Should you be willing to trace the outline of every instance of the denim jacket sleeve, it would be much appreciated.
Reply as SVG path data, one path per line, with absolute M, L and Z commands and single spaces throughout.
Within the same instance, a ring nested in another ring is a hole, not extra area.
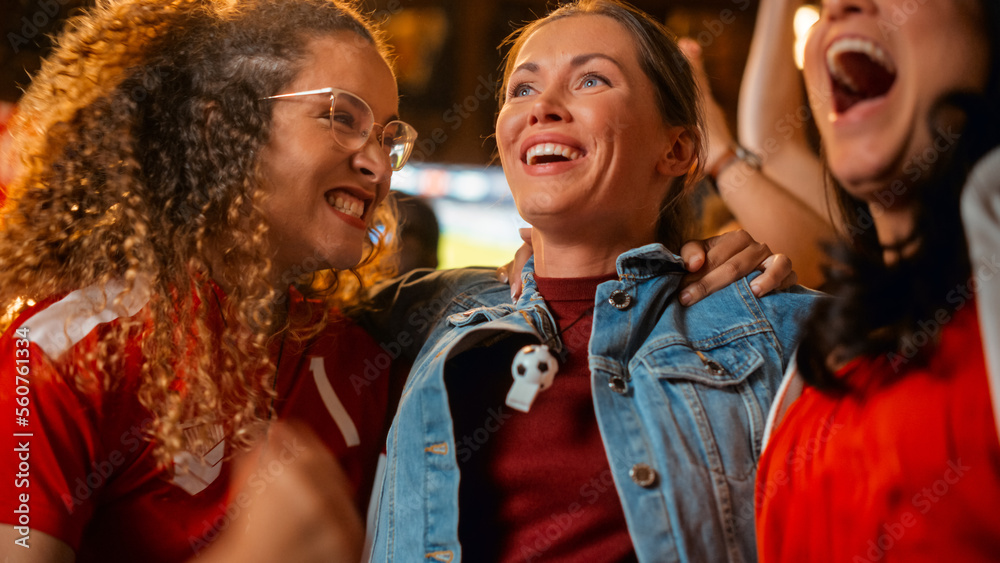
M 802 336 L 802 330 L 811 313 L 817 298 L 830 298 L 825 294 L 796 285 L 782 292 L 769 294 L 759 298 L 759 303 L 775 334 L 777 347 L 782 359 L 782 366 L 787 367 L 792 360 L 798 343 Z
M 478 268 L 465 268 L 449 270 L 438 270 L 420 269 L 374 286 L 370 296 L 369 306 L 359 314 L 358 323 L 385 347 L 393 348 L 394 356 L 414 359 L 426 341 L 450 314 L 479 306 L 483 295 L 509 291 L 508 286 L 496 280 L 492 269 Z

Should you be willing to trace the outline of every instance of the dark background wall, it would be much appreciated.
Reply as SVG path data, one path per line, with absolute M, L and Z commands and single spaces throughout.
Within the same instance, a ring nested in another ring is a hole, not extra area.
M 552 3 L 541 0 L 363 0 L 362 4 L 387 28 L 396 46 L 400 82 L 402 115 L 422 133 L 414 161 L 482 164 L 489 162 L 495 150 L 491 135 L 496 109 L 495 89 L 500 78 L 499 66 L 501 55 L 497 47 L 518 24 L 544 14 Z M 699 41 L 705 50 L 706 65 L 715 94 L 730 116 L 735 116 L 736 99 L 752 31 L 758 0 L 680 0 L 664 1 L 634 0 L 634 4 L 668 25 L 679 35 L 688 35 Z M 39 56 L 50 47 L 48 35 L 58 30 L 62 18 L 80 8 L 88 0 L 0 0 L 0 99 L 13 101 L 38 66 Z

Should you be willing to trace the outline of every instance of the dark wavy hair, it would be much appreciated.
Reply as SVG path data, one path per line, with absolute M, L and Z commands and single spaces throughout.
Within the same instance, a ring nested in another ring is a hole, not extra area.
M 538 29 L 551 22 L 572 16 L 593 15 L 605 16 L 619 23 L 632 38 L 638 53 L 640 67 L 653 84 L 658 109 L 664 122 L 669 125 L 686 127 L 695 142 L 695 156 L 690 172 L 674 181 L 661 206 L 657 235 L 657 240 L 673 251 L 678 251 L 683 243 L 692 235 L 695 224 L 688 194 L 699 174 L 702 164 L 704 129 L 698 90 L 690 64 L 678 47 L 675 35 L 661 23 L 642 11 L 621 0 L 577 0 L 559 6 L 544 17 L 527 23 L 506 38 L 501 47 L 509 46 L 503 60 L 503 87 L 497 90 L 500 109 L 506 101 L 508 84 L 517 58 L 524 44 Z
M 234 447 L 247 446 L 253 428 L 268 416 L 274 369 L 267 342 L 288 329 L 283 313 L 286 285 L 276 288 L 271 280 L 289 278 L 274 270 L 267 254 L 268 224 L 260 203 L 265 194 L 259 156 L 269 137 L 272 105 L 260 99 L 278 93 L 298 74 L 311 38 L 344 31 L 388 57 L 385 42 L 353 2 L 336 0 L 104 0 L 83 16 L 72 19 L 21 102 L 16 132 L 25 172 L 12 184 L 0 231 L 0 304 L 44 299 L 87 287 L 123 283 L 126 290 L 110 304 L 120 307 L 133 293 L 149 299 L 141 314 L 122 321 L 118 332 L 103 332 L 96 346 L 77 357 L 53 359 L 77 386 L 116 385 L 127 339 L 138 338 L 143 356 L 138 399 L 154 416 L 152 435 L 162 462 L 184 447 L 195 452 L 209 437 L 182 430 L 182 423 L 224 423 Z M 224 328 L 210 326 L 213 291 L 209 279 L 228 289 Z M 326 311 L 310 330 L 318 330 L 326 320 Z M 394 224 L 380 210 L 382 224 Z
M 984 94 L 955 92 L 940 100 L 925 126 L 937 132 L 944 122 L 953 123 L 957 112 L 963 125 L 954 144 L 937 156 L 939 160 L 911 187 L 917 207 L 913 231 L 902 246 L 916 246 L 915 252 L 903 254 L 901 248 L 887 249 L 880 245 L 872 223 L 872 211 L 867 203 L 849 195 L 831 176 L 827 181 L 831 182 L 848 226 L 845 240 L 827 248 L 833 263 L 826 269 L 827 285 L 823 288 L 837 298 L 821 303 L 808 322 L 796 361 L 803 378 L 812 386 L 834 393 L 846 392 L 851 387 L 835 374 L 835 366 L 853 358 L 885 355 L 895 372 L 908 363 L 925 364 L 936 348 L 937 321 L 942 311 L 948 315 L 967 303 L 955 289 L 970 283 L 971 270 L 968 249 L 961 221 L 959 203 L 962 189 L 974 164 L 992 148 L 1000 145 L 1000 75 L 1000 5 L 991 0 L 982 0 L 984 26 L 990 45 L 988 83 Z M 883 257 L 886 250 L 902 255 L 898 261 L 888 266 Z

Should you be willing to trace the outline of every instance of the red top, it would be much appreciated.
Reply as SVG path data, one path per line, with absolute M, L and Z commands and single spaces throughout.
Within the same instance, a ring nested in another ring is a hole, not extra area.
M 920 367 L 900 356 L 855 360 L 839 373 L 854 389 L 843 399 L 809 388 L 792 404 L 761 457 L 758 476 L 757 507 L 758 546 L 761 562 L 891 562 L 996 561 L 1000 554 L 1000 448 L 994 422 L 975 307 L 970 302 L 944 323 L 939 346 L 927 366 Z M 895 363 L 901 377 L 888 383 Z
M 76 328 L 88 325 L 85 317 L 69 325 L 69 341 L 51 335 L 63 336 L 74 293 L 63 299 L 46 302 L 24 312 L 0 339 L 0 458 L 0 464 L 11 481 L 0 489 L 0 523 L 30 527 L 28 546 L 34 531 L 42 531 L 67 543 L 77 554 L 77 562 L 185 562 L 223 532 L 239 511 L 240 496 L 230 503 L 230 452 L 222 435 L 217 446 L 206 455 L 207 464 L 194 464 L 191 472 L 183 475 L 156 468 L 152 445 L 142 437 L 152 419 L 136 397 L 141 358 L 136 342 L 128 342 L 121 386 L 110 391 L 92 388 L 82 392 L 55 369 L 53 361 L 72 346 L 76 351 L 94 347 L 100 334 L 118 319 L 113 313 L 98 319 L 86 334 L 78 334 Z M 357 504 L 363 515 L 382 442 L 386 399 L 388 358 L 365 333 L 346 319 L 338 319 L 310 343 L 285 342 L 281 351 L 275 408 L 280 418 L 301 420 L 310 426 L 337 456 L 354 487 Z M 272 477 L 264 470 L 249 477 L 247 485 L 254 491 Z M 27 365 L 27 376 L 17 381 L 17 369 Z M 26 408 L 15 402 L 27 398 Z M 303 306 L 300 298 L 293 307 Z
M 560 365 L 552 386 L 539 394 L 527 414 L 506 407 L 505 397 L 513 382 L 511 366 L 515 351 L 528 341 L 497 342 L 475 354 L 459 355 L 446 370 L 463 377 L 449 377 L 449 394 L 455 422 L 456 452 L 461 467 L 460 498 L 460 535 L 464 561 L 620 562 L 636 560 L 595 416 L 587 351 L 592 325 L 592 313 L 597 285 L 617 276 L 575 279 L 536 279 L 540 291 L 554 315 L 569 355 Z

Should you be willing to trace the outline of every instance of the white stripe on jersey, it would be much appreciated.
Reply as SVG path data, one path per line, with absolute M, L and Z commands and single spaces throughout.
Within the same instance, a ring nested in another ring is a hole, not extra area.
M 323 357 L 314 356 L 310 357 L 310 368 L 321 397 L 330 414 L 340 430 L 348 447 L 360 445 L 360 438 L 356 427 L 342 403 L 337 396 L 328 378 Z
M 126 289 L 120 281 L 110 281 L 103 289 L 96 285 L 72 292 L 59 301 L 52 304 L 30 318 L 24 325 L 30 332 L 32 342 L 39 346 L 51 359 L 56 359 L 83 339 L 100 324 L 114 321 L 123 316 L 130 317 L 139 312 L 148 302 L 148 294 L 137 285 L 136 289 L 130 293 L 116 310 L 114 300 Z

